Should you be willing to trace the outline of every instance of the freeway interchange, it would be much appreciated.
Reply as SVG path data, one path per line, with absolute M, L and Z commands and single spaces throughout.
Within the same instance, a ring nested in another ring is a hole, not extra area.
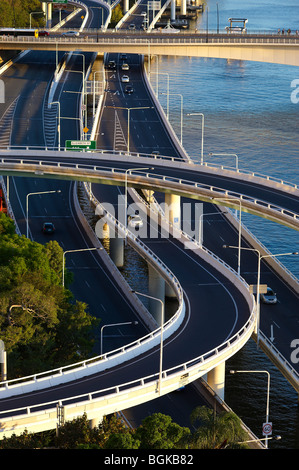
M 185 252 L 176 239 L 156 241 L 144 240 L 178 277 L 184 291 L 187 313 L 184 327 L 165 346 L 165 368 L 169 368 L 198 356 L 222 343 L 237 332 L 251 315 L 247 303 L 236 287 L 209 265 L 202 261 L 191 251 Z M 106 71 L 107 84 L 96 146 L 103 149 L 116 148 L 115 135 L 116 109 L 121 128 L 125 129 L 127 122 L 126 110 L 119 108 L 143 107 L 134 121 L 130 134 L 130 151 L 149 153 L 157 148 L 157 135 L 161 153 L 179 157 L 178 147 L 170 137 L 150 95 L 143 77 L 141 57 L 132 55 L 127 58 L 130 66 L 130 75 L 134 83 L 134 93 L 128 96 L 124 93 L 119 68 L 121 61 L 120 53 L 108 56 L 118 64 L 117 71 Z M 4 78 L 7 84 L 9 98 L 12 104 L 18 99 L 13 120 L 13 130 L 9 144 L 14 145 L 43 145 L 45 141 L 42 110 L 45 105 L 44 101 L 45 91 L 55 69 L 55 53 L 30 52 L 24 59 L 20 60 L 9 70 Z M 11 190 L 11 200 L 21 233 L 25 230 L 23 201 L 34 185 L 35 190 L 59 188 L 62 192 L 58 205 L 57 199 L 45 198 L 44 207 L 58 227 L 58 240 L 65 249 L 87 246 L 88 242 L 77 219 L 72 200 L 73 183 L 65 181 L 20 178 L 20 185 L 15 178 Z M 106 309 L 116 312 L 116 320 L 137 318 L 138 314 L 132 307 L 125 293 L 117 287 L 97 257 L 88 255 L 88 259 L 82 256 L 76 269 L 80 275 L 80 280 L 76 275 L 73 288 L 80 299 L 86 299 L 94 311 L 99 308 L 99 299 L 93 297 L 92 292 L 98 291 L 98 285 L 110 286 L 101 292 L 102 318 Z M 263 263 L 262 275 L 279 293 L 281 303 L 270 313 L 271 307 L 265 307 L 266 314 L 261 316 L 261 327 L 268 337 L 271 321 L 283 322 L 284 330 L 281 342 L 284 357 L 290 356 L 290 344 L 298 323 L 295 313 L 299 295 L 285 283 L 273 270 Z M 236 264 L 235 253 L 223 249 L 223 241 L 234 246 L 237 242 L 237 231 L 219 211 L 219 216 L 215 216 L 204 233 L 205 246 L 234 268 Z M 256 195 L 259 190 L 265 199 L 263 188 L 233 178 L 230 180 L 220 175 L 211 175 L 198 169 L 196 173 L 200 181 L 223 188 L 242 193 Z M 144 366 L 142 362 L 136 367 L 123 367 L 113 379 L 111 373 L 105 373 L 101 378 L 101 387 L 128 381 L 128 377 L 132 370 L 132 379 L 140 376 L 145 366 L 148 374 L 156 372 L 159 351 L 155 349 Z M 63 115 L 76 116 L 78 108 L 78 97 L 70 99 L 70 95 L 62 92 L 77 92 L 81 86 L 80 74 L 68 72 L 68 78 L 57 91 Z M 295 212 L 298 205 L 297 196 L 266 188 L 267 200 L 274 198 L 271 202 Z M 45 393 L 53 399 L 77 394 L 86 389 L 86 380 L 65 388 L 39 393 L 38 400 L 49 401 Z M 36 241 L 41 240 L 40 222 L 46 213 L 40 214 L 40 202 L 32 201 L 30 212 L 30 232 Z M 93 193 L 101 201 L 114 201 L 119 194 L 123 194 L 120 185 L 112 188 L 102 185 L 93 185 Z M 257 261 L 256 254 L 243 252 L 242 263 L 248 274 L 246 279 L 248 283 L 255 283 Z M 64 127 L 61 132 L 67 138 L 78 138 L 78 123 L 65 120 Z M 194 179 L 194 171 L 173 169 L 173 175 L 188 179 Z M 146 326 L 141 322 L 137 329 L 129 328 L 128 335 L 140 336 L 145 334 Z M 69 70 L 80 71 L 80 58 L 74 56 L 68 66 Z M 88 386 L 90 390 L 96 390 L 99 385 L 99 377 L 91 377 Z M 25 406 L 27 402 L 33 403 L 30 397 L 18 397 L 18 406 Z M 13 405 L 7 400 L 1 400 L 1 409 L 10 409 Z M 221 308 L 214 295 L 215 289 L 221 291 Z M 207 214 L 217 209 L 207 204 L 203 209 Z M 118 145 L 123 146 L 127 143 L 124 132 Z M 47 64 L 40 76 L 41 62 Z M 242 246 L 248 246 L 244 238 Z M 200 308 L 198 308 L 198 294 L 200 299 Z M 101 156 L 101 164 L 106 163 Z M 40 73 L 37 79 L 36 70 Z

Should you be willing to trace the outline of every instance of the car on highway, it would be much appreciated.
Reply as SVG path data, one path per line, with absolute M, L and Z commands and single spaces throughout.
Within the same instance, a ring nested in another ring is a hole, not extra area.
M 143 222 L 140 216 L 138 215 L 129 215 L 128 218 L 128 225 L 134 228 L 138 227 L 142 227 L 143 226 Z
M 116 68 L 116 62 L 114 60 L 110 60 L 108 63 L 108 69 L 112 70 Z
M 267 292 L 265 293 L 260 294 L 260 299 L 262 303 L 267 304 L 276 304 L 277 302 L 277 297 L 272 288 L 268 286 L 267 288 Z
M 129 76 L 125 75 L 123 75 L 121 79 L 122 82 L 124 83 L 128 83 L 129 81 Z
M 49 222 L 46 222 L 43 224 L 42 231 L 45 234 L 53 234 L 55 232 L 55 228 L 53 223 Z
M 128 84 L 130 85 L 126 85 L 125 89 L 125 93 L 128 94 L 132 94 L 134 90 L 133 89 L 132 85 Z
M 124 63 L 121 65 L 121 69 L 124 70 L 129 70 L 129 66 L 128 63 Z
M 38 37 L 45 37 L 49 36 L 49 32 L 44 30 L 43 31 L 39 31 L 38 35 L 40 36 Z
M 62 36 L 67 37 L 72 37 L 79 36 L 79 32 L 75 31 L 69 31 L 62 33 Z

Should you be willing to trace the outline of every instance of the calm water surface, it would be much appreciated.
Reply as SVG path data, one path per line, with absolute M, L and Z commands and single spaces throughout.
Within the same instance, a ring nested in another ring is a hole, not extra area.
M 198 159 L 200 152 L 201 120 L 199 116 L 187 117 L 188 113 L 203 112 L 205 119 L 204 160 L 233 166 L 237 163 L 235 157 L 209 157 L 209 153 L 226 153 L 238 155 L 239 168 L 274 176 L 299 184 L 299 105 L 291 102 L 291 81 L 299 78 L 299 69 L 296 67 L 265 63 L 199 58 L 184 58 L 162 57 L 156 64 L 158 73 L 168 73 L 170 78 L 170 93 L 180 93 L 183 99 L 183 144 L 191 158 Z M 294 390 L 262 353 L 258 350 L 254 342 L 250 341 L 229 363 L 227 367 L 251 370 L 267 370 L 271 373 L 270 419 L 273 423 L 273 434 L 282 436 L 282 441 L 269 441 L 269 448 L 299 448 L 299 430 L 298 397 Z M 196 21 L 199 29 L 217 30 L 217 3 L 220 31 L 227 27 L 229 17 L 248 18 L 248 31 L 286 29 L 299 30 L 299 2 L 295 0 L 282 2 L 277 0 L 267 1 L 210 0 L 205 2 L 206 6 L 204 14 Z M 265 420 L 267 383 L 265 374 L 227 374 L 226 385 L 226 401 L 258 436 L 262 437 L 261 427 Z M 273 254 L 288 251 L 299 251 L 299 237 L 297 232 L 253 216 L 242 215 L 243 221 L 249 228 Z M 181 100 L 176 96 L 170 96 L 170 121 L 180 138 Z M 283 264 L 299 278 L 299 259 L 284 257 Z M 159 98 L 166 111 L 166 97 L 160 94 L 166 92 L 166 76 L 159 75 Z M 155 88 L 156 76 L 152 82 Z

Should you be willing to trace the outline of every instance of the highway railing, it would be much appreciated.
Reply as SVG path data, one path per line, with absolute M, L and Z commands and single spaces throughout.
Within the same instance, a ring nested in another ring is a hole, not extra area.
M 203 164 L 190 158 L 188 162 L 190 165 L 194 165 L 194 171 L 213 170 L 219 170 L 232 172 L 236 175 L 249 176 L 252 182 L 252 178 L 256 178 L 282 185 L 286 187 L 296 189 L 294 190 L 299 190 L 299 184 L 289 181 L 284 180 L 281 178 L 246 169 L 237 168 L 234 166 L 227 165 L 211 162 L 203 162 Z M 98 156 L 122 156 L 153 159 L 158 162 L 161 161 L 166 161 L 182 163 L 181 157 L 176 157 L 157 154 L 152 154 L 137 152 L 118 151 L 114 150 L 92 149 L 80 149 L 81 153 L 95 154 Z M 47 152 L 59 151 L 61 152 L 70 152 L 69 148 L 61 146 L 59 150 L 58 147 L 32 146 L 6 146 L 0 145 L 0 157 L 2 152 L 19 150 L 28 152 L 37 150 Z
M 175 193 L 183 195 L 187 194 L 216 204 L 219 197 L 231 199 L 236 197 L 236 203 L 228 200 L 226 204 L 222 199 L 221 204 L 229 207 L 240 208 L 239 200 L 241 201 L 243 209 L 247 209 L 250 212 L 287 225 L 294 229 L 299 230 L 299 214 L 263 200 L 232 191 L 223 189 L 223 188 L 194 181 L 167 175 L 167 174 L 135 172 L 129 175 L 126 174 L 127 169 L 114 167 L 115 161 L 110 162 L 112 166 L 102 165 L 97 162 L 93 164 L 71 162 L 64 159 L 60 160 L 43 160 L 32 158 L 22 158 L 16 156 L 7 158 L 4 157 L 0 158 L 0 173 L 10 170 L 17 174 L 29 172 L 38 176 L 45 176 L 48 174 L 61 178 L 65 175 L 71 176 L 75 179 L 89 177 L 103 182 L 107 180 L 116 182 L 120 184 L 124 183 L 126 176 L 130 182 L 136 182 L 138 179 L 138 183 L 146 188 L 159 188 L 160 191 L 171 189 Z
M 82 32 L 81 35 L 69 37 L 61 35 L 35 38 L 28 36 L 0 36 L 0 43 L 20 43 L 20 47 L 26 48 L 26 44 L 39 43 L 64 43 L 77 45 L 87 43 L 132 44 L 203 44 L 207 43 L 214 44 L 237 44 L 241 43 L 248 44 L 259 44 L 263 45 L 268 44 L 281 45 L 290 44 L 295 45 L 299 44 L 299 35 L 288 35 L 280 36 L 276 34 L 268 35 L 248 34 L 244 35 L 226 34 L 220 35 L 209 33 L 182 33 L 176 34 L 170 33 L 166 34 L 159 30 L 153 32 L 140 34 L 140 30 L 134 33 L 121 30 L 110 32 L 108 30 L 104 33 L 98 29 L 93 32 Z
M 140 403 L 149 399 L 157 397 L 157 384 L 159 380 L 159 373 L 145 376 L 132 381 L 92 392 L 74 396 L 64 399 L 60 399 L 36 405 L 8 410 L 0 412 L 1 427 L 0 434 L 5 434 L 9 429 L 9 423 L 16 419 L 21 426 L 22 419 L 26 420 L 26 425 L 24 425 L 30 432 L 30 424 L 27 419 L 31 420 L 34 426 L 40 418 L 44 424 L 44 429 L 50 429 L 49 424 L 45 423 L 45 416 L 53 411 L 55 414 L 57 405 L 65 407 L 66 415 L 69 417 L 72 408 L 77 410 L 78 406 L 83 405 L 88 415 L 88 407 L 92 405 L 92 410 L 104 414 L 117 410 L 123 409 L 123 399 L 126 403 L 130 403 L 130 399 Z M 235 354 L 245 343 L 251 335 L 255 324 L 255 306 L 252 295 L 250 297 L 252 300 L 250 308 L 250 314 L 248 319 L 242 328 L 229 339 L 211 350 L 186 362 L 163 371 L 161 388 L 162 394 L 174 390 L 183 384 L 186 385 L 204 374 L 225 358 Z M 52 420 L 54 424 L 52 422 L 52 428 L 56 426 L 56 415 Z M 17 426 L 12 425 L 11 431 L 16 432 Z M 234 271 L 229 267 L 227 268 L 235 275 Z M 135 394 L 139 395 L 138 400 Z

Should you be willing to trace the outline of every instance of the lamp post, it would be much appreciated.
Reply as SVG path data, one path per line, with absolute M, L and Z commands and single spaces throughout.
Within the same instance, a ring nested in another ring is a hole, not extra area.
M 200 214 L 199 219 L 199 239 L 200 245 L 202 248 L 203 242 L 203 217 L 205 216 L 217 214 L 218 215 L 222 213 L 220 212 L 213 212 L 209 213 L 204 213 Z M 223 212 L 223 214 L 225 213 L 227 212 Z
M 188 113 L 187 116 L 192 116 L 197 115 L 201 116 L 202 120 L 201 133 L 201 165 L 203 165 L 203 153 L 204 135 L 204 114 L 202 113 Z
M 111 327 L 116 326 L 127 325 L 131 324 L 136 325 L 138 324 L 138 321 L 132 321 L 128 322 L 125 322 L 109 324 L 104 325 L 101 327 L 100 336 L 100 353 L 101 357 L 103 353 L 103 331 L 105 327 Z
M 91 251 L 95 250 L 99 250 L 99 251 L 103 250 L 103 247 L 98 247 L 100 248 L 94 247 L 90 248 L 80 249 L 68 250 L 63 252 L 62 267 L 62 285 L 64 288 L 65 282 L 64 284 L 65 272 L 65 255 L 66 253 L 75 252 Z
M 162 75 L 166 75 L 167 77 L 167 94 L 166 92 L 167 98 L 167 119 L 169 119 L 169 74 L 165 72 L 150 72 L 152 73 L 158 75 L 156 76 Z M 157 96 L 158 94 L 158 84 L 157 86 Z M 165 95 L 165 93 L 160 93 L 163 95 Z
M 269 405 L 270 385 L 270 374 L 268 371 L 264 370 L 230 370 L 231 375 L 232 374 L 239 373 L 263 373 L 267 374 L 267 392 L 266 411 L 266 420 L 265 424 L 268 425 L 269 423 Z M 268 446 L 268 436 L 266 436 L 265 443 L 266 449 Z
M 220 201 L 224 201 L 231 202 L 231 201 L 239 203 L 240 208 L 239 211 L 239 219 L 238 238 L 238 275 L 240 276 L 241 256 L 241 220 L 242 206 L 241 199 L 223 198 L 214 198 L 215 200 Z
M 233 153 L 215 153 L 211 152 L 210 151 L 209 156 L 231 156 L 235 157 L 236 165 L 236 169 L 238 172 L 238 155 Z
M 127 152 L 129 153 L 130 149 L 129 151 L 130 145 L 129 147 L 130 135 L 130 113 L 132 110 L 153 109 L 153 107 L 136 107 L 132 108 L 124 107 L 113 107 L 107 106 L 107 108 L 120 109 L 127 110 L 128 114 L 128 124 L 127 141 Z
M 145 167 L 147 168 L 132 168 L 125 170 L 125 225 L 125 243 L 127 243 L 127 178 L 128 172 L 137 171 L 153 170 L 155 168 L 151 167 L 152 168 Z
M 34 195 L 38 195 L 55 193 L 59 193 L 62 191 L 60 190 L 55 190 L 51 191 L 46 191 L 40 192 L 28 193 L 26 196 L 26 233 L 27 239 L 29 236 L 29 229 L 28 212 L 28 202 L 29 196 Z
M 160 299 L 147 294 L 142 293 L 135 291 L 133 291 L 135 294 L 146 297 L 148 298 L 159 302 L 161 306 L 161 324 L 160 329 L 161 327 L 160 344 L 160 350 L 159 371 L 159 378 L 158 387 L 159 397 L 161 394 L 162 383 L 162 379 L 163 349 L 163 337 L 164 327 L 165 313 L 164 302 Z
M 252 248 L 243 247 L 240 249 L 250 251 L 255 251 L 258 255 L 258 261 L 257 282 L 257 296 L 256 300 L 257 310 L 256 331 L 257 337 L 257 347 L 259 344 L 259 335 L 260 315 L 260 272 L 261 260 L 265 258 L 271 257 L 272 258 L 283 256 L 292 255 L 298 255 L 298 252 L 292 252 L 275 254 L 265 255 L 261 255 L 260 251 L 258 249 Z M 239 248 L 239 247 L 228 245 L 223 245 L 223 248 Z
M 181 136 L 180 138 L 180 142 L 182 145 L 183 137 L 183 98 L 182 94 L 174 93 L 168 93 L 168 95 L 180 96 L 181 102 L 181 128 L 180 132 Z M 162 93 L 160 94 L 164 95 L 167 93 Z
M 83 99 L 83 103 L 86 98 L 85 83 L 85 72 L 84 70 L 80 71 L 70 70 L 65 70 L 65 72 L 72 73 L 78 73 L 82 74 L 82 85 Z M 87 111 L 86 109 L 87 107 L 85 103 L 85 114 L 84 112 L 85 120 L 85 127 L 87 123 Z M 72 93 L 77 93 L 75 92 L 69 92 Z M 81 54 L 76 54 L 79 55 L 83 55 Z
M 44 17 L 44 12 L 42 11 L 38 12 L 31 12 L 29 13 L 30 17 L 30 28 L 31 30 L 32 16 L 32 15 L 37 14 L 42 14 Z

